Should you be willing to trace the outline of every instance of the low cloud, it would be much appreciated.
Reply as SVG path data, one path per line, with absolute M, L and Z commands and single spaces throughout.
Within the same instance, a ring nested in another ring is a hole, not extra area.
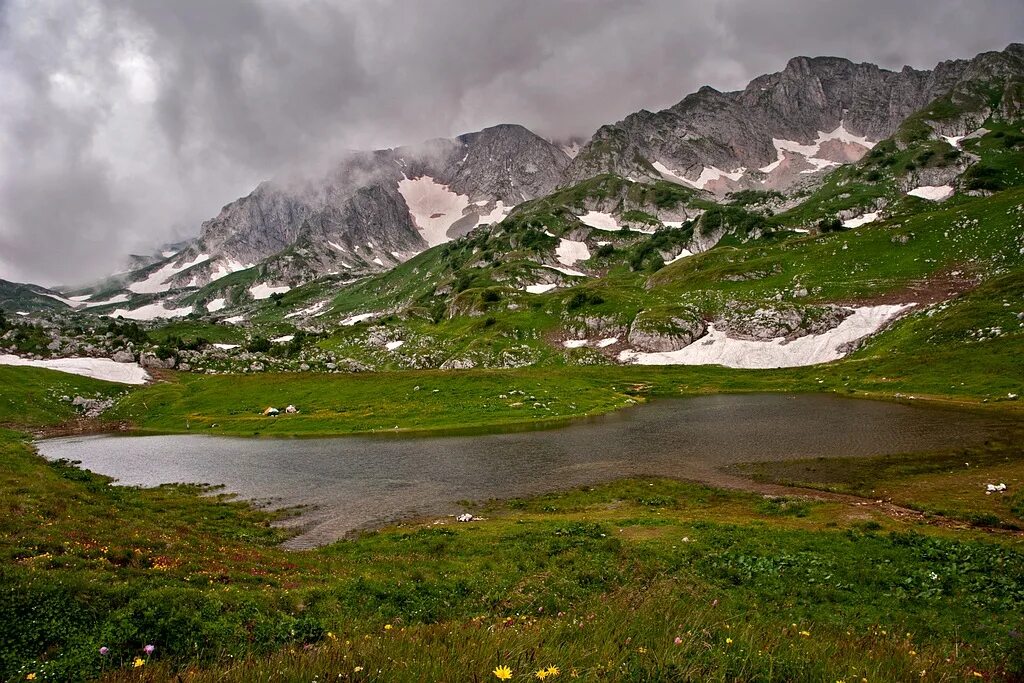
M 667 107 L 705 83 L 724 89 L 741 88 L 751 77 L 782 68 L 790 56 L 833 54 L 897 69 L 906 64 L 927 69 L 939 60 L 1000 48 L 1024 34 L 1024 6 L 999 0 L 920 0 L 843 3 L 812 0 L 766 3 L 759 0 L 637 0 L 563 0 L 543 2 L 449 0 L 399 1 L 209 2 L 205 0 L 0 0 L 0 277 L 46 283 L 80 282 L 112 271 L 128 253 L 196 234 L 202 221 L 265 178 L 286 176 L 328 162 L 343 150 L 394 146 L 473 130 L 500 122 L 517 122 L 551 138 L 585 135 L 638 109 Z

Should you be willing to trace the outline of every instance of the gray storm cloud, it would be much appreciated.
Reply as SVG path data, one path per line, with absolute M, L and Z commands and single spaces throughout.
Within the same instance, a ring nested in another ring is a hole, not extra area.
M 927 69 L 939 60 L 1000 48 L 1024 35 L 1024 5 L 1010 0 L 868 0 L 864 1 L 662 0 L 415 0 L 305 1 L 300 2 L 177 0 L 0 0 L 0 277 L 51 284 L 84 281 L 113 271 L 128 253 L 197 234 L 200 223 L 262 179 L 298 173 L 327 163 L 342 150 L 392 146 L 469 131 L 500 122 L 517 122 L 551 138 L 584 135 L 637 109 L 667 107 L 704 84 L 732 90 L 759 74 L 779 70 L 791 56 L 833 54 L 897 69 L 905 64 Z

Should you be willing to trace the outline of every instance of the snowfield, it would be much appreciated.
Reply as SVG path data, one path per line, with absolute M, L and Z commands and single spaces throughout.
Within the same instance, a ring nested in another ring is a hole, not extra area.
M 880 217 L 880 212 L 876 211 L 874 212 L 866 213 L 861 216 L 849 219 L 842 222 L 842 226 L 846 228 L 855 228 L 875 221 Z
M 766 341 L 732 339 L 709 323 L 707 335 L 681 349 L 669 352 L 647 353 L 630 350 L 621 351 L 618 358 L 621 362 L 645 365 L 721 365 L 732 368 L 757 369 L 806 366 L 838 360 L 845 355 L 844 347 L 848 344 L 862 339 L 876 332 L 915 304 L 905 304 L 870 306 L 855 308 L 854 313 L 833 329 L 820 334 L 804 336 L 788 342 L 783 338 Z
M 193 306 L 186 306 L 181 308 L 171 309 L 166 308 L 164 302 L 156 302 L 132 310 L 120 308 L 114 310 L 110 315 L 113 318 L 121 317 L 127 319 L 143 321 L 148 321 L 163 318 L 174 318 L 187 316 L 193 312 Z
M 469 196 L 456 194 L 427 175 L 413 179 L 405 178 L 398 182 L 398 188 L 408 207 L 416 227 L 430 248 L 450 241 L 447 232 L 453 223 L 462 217 L 464 211 L 469 205 Z
M 932 201 L 942 201 L 952 196 L 954 192 L 953 186 L 948 185 L 941 186 L 921 186 L 908 191 L 907 194 L 913 196 Z
M 234 273 L 253 267 L 256 264 L 243 264 L 235 259 L 227 258 L 229 259 L 219 260 L 215 263 L 215 268 L 211 271 L 210 282 L 215 281 Z
M 665 265 L 668 265 L 693 255 L 693 253 L 687 249 L 683 248 L 678 255 L 671 259 L 665 262 Z
M 509 214 L 514 207 L 512 206 L 505 206 L 503 201 L 497 200 L 495 208 L 489 213 L 478 216 L 477 226 L 499 223 Z
M 322 311 L 330 302 L 330 300 L 325 300 L 313 304 L 308 307 L 286 314 L 284 317 L 286 319 L 303 316 L 312 316 Z
M 591 255 L 587 246 L 584 242 L 565 239 L 561 238 L 559 244 L 556 248 L 556 256 L 558 261 L 566 266 L 571 266 L 578 261 L 583 261 L 591 259 Z
M 175 275 L 188 269 L 205 262 L 211 258 L 206 254 L 199 254 L 194 259 L 179 266 L 173 263 L 169 263 L 150 274 L 146 279 L 131 284 L 127 287 L 132 292 L 141 294 L 150 293 L 158 293 L 167 291 L 172 287 L 167 281 Z
M 278 286 L 272 286 L 265 283 L 259 283 L 249 288 L 249 292 L 253 299 L 260 300 L 266 299 L 276 293 L 285 293 L 290 291 L 291 287 L 286 285 Z
M 542 294 L 554 289 L 558 286 L 554 284 L 535 284 L 533 285 L 529 285 L 524 288 L 524 292 L 525 291 L 532 294 Z
M 615 218 L 611 214 L 597 211 L 588 211 L 588 213 L 579 217 L 580 221 L 591 227 L 599 230 L 612 232 L 621 230 L 621 226 L 619 226 Z
M 339 325 L 346 326 L 351 326 L 363 321 L 371 319 L 377 316 L 379 314 L 371 312 L 352 316 L 341 321 Z
M 222 310 L 226 305 L 226 298 L 216 298 L 207 303 L 206 308 L 208 312 L 216 312 Z
M 137 363 L 121 363 L 105 358 L 72 357 L 41 360 L 27 359 L 12 355 L 0 355 L 0 365 L 38 367 L 117 383 L 138 385 L 146 383 L 150 378 L 149 374 Z
M 664 179 L 705 190 L 708 183 L 724 178 L 734 181 L 739 181 L 746 173 L 747 169 L 743 166 L 733 171 L 725 171 L 716 167 L 703 167 L 699 177 L 695 180 L 690 180 L 681 175 L 678 171 L 669 168 L 660 161 L 655 161 L 651 165 L 661 174 Z

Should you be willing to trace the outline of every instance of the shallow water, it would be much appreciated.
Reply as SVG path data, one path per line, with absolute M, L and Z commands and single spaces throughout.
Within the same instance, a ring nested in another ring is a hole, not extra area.
M 354 530 L 414 515 L 442 515 L 461 511 L 456 501 L 514 497 L 637 475 L 657 475 L 713 482 L 717 468 L 734 463 L 818 456 L 856 456 L 924 450 L 977 443 L 1004 430 L 1009 423 L 996 416 L 945 409 L 815 395 L 720 395 L 660 401 L 553 430 L 469 436 L 391 437 L 350 437 L 315 439 L 250 439 L 191 435 L 70 437 L 40 441 L 37 447 L 46 458 L 79 460 L 84 468 L 116 478 L 121 484 L 149 486 L 173 482 L 220 484 L 243 497 L 279 506 L 312 505 L 299 521 L 306 531 L 287 545 L 305 547 L 331 542 Z

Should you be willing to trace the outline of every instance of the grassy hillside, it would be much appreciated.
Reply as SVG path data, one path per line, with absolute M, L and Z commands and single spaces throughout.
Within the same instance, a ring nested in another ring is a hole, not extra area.
M 12 680 L 82 680 L 106 672 L 110 680 L 302 680 L 493 680 L 492 669 L 508 665 L 517 681 L 549 667 L 589 680 L 711 679 L 811 681 L 830 680 L 945 680 L 969 677 L 1010 680 L 1022 671 L 1024 649 L 1011 631 L 1022 627 L 1024 564 L 1019 538 L 934 526 L 925 519 L 889 516 L 883 508 L 795 498 L 776 499 L 661 480 L 629 481 L 474 509 L 485 521 L 457 525 L 450 519 L 407 524 L 316 550 L 289 553 L 274 546 L 282 534 L 267 525 L 273 517 L 183 486 L 146 490 L 112 487 L 103 479 L 60 463 L 46 464 L 10 431 L 1 436 L 0 523 L 0 676 Z

